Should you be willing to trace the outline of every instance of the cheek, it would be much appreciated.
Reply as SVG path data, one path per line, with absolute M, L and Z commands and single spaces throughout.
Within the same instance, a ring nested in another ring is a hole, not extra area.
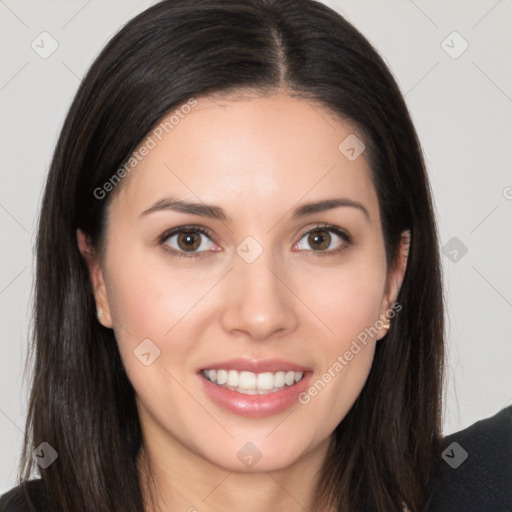
M 336 271 L 331 270 L 327 273 L 324 269 L 311 274 L 301 292 L 325 326 L 322 330 L 322 336 L 317 336 L 316 353 L 321 363 L 312 384 L 300 401 L 310 411 L 311 417 L 324 417 L 326 422 L 323 428 L 327 431 L 332 431 L 348 412 L 364 386 L 371 368 L 373 360 L 379 319 L 386 281 L 386 267 L 379 258 L 371 256 L 338 267 Z M 369 254 L 380 255 L 379 250 Z
M 113 319 L 115 335 L 124 366 L 139 398 L 154 417 L 160 415 L 164 418 L 172 412 L 166 408 L 174 404 L 189 403 L 190 398 L 178 382 L 183 382 L 183 370 L 184 362 L 188 361 L 196 348 L 194 341 L 198 339 L 196 323 L 189 321 L 194 312 L 194 307 L 205 290 L 205 279 L 200 279 L 197 275 L 165 265 L 165 257 L 154 264 L 147 264 L 148 257 L 133 251 L 124 259 L 117 259 L 113 253 L 111 262 L 120 261 L 117 265 L 111 264 L 108 270 L 109 278 L 107 284 L 109 304 Z
M 316 434 L 327 435 L 332 432 L 347 414 L 362 391 L 372 367 L 376 341 L 376 331 L 372 330 L 378 317 L 381 295 L 362 286 L 355 289 L 340 291 L 333 300 L 338 307 L 333 307 L 331 302 L 327 302 L 323 311 L 323 319 L 336 334 L 327 333 L 318 340 L 316 353 L 319 361 L 316 374 L 309 387 L 302 396 L 299 396 L 299 402 L 307 412 L 306 419 L 313 433 L 318 427 L 318 417 L 323 419 L 321 429 Z
M 184 362 L 188 361 L 196 348 L 195 342 L 199 339 L 200 326 L 195 321 L 191 321 L 197 308 L 198 301 L 208 288 L 208 279 L 190 271 L 179 270 L 166 264 L 165 255 L 148 265 L 148 256 L 134 251 L 127 251 L 124 258 L 112 251 L 110 263 L 107 267 L 107 284 L 109 306 L 111 310 L 115 335 L 124 366 L 134 387 L 144 403 L 167 403 L 169 399 L 166 393 L 172 392 L 173 400 L 179 400 L 181 391 L 168 372 L 181 379 L 175 372 L 181 373 Z
M 368 252 L 329 268 L 311 268 L 301 274 L 308 275 L 308 280 L 298 279 L 296 288 L 306 304 L 314 311 L 325 326 L 323 339 L 332 348 L 342 348 L 346 342 L 355 338 L 368 327 L 373 326 L 379 318 L 385 289 L 386 277 L 386 266 L 377 249 L 374 253 Z
M 117 265 L 112 265 L 108 273 L 109 277 L 107 284 L 109 304 L 117 330 L 123 339 L 128 331 L 134 337 L 162 339 L 189 315 L 207 289 L 207 285 L 210 280 L 214 282 L 212 276 L 202 275 L 192 268 L 179 268 L 168 263 L 165 255 L 159 255 L 151 261 L 143 251 L 138 254 L 134 250 Z

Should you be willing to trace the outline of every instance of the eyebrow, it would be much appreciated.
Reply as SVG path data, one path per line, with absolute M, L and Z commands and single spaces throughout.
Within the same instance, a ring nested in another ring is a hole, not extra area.
M 209 204 L 192 202 L 179 199 L 171 197 L 158 200 L 151 206 L 139 215 L 144 216 L 154 212 L 169 210 L 187 214 L 191 214 L 216 219 L 225 222 L 230 222 L 230 218 L 221 207 Z M 367 209 L 361 203 L 345 198 L 334 198 L 313 202 L 305 203 L 293 210 L 292 218 L 296 219 L 340 207 L 348 207 L 355 208 L 362 212 L 369 221 L 371 219 Z

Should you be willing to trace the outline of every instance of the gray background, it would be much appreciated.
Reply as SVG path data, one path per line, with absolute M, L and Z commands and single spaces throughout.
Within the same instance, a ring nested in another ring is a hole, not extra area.
M 512 293 L 512 166 L 512 73 L 509 59 L 512 52 L 512 0 L 373 0 L 325 1 L 349 19 L 372 42 L 388 63 L 404 94 L 420 136 L 430 174 L 439 221 L 441 244 L 448 247 L 443 257 L 447 302 L 449 357 L 444 426 L 445 434 L 459 430 L 482 418 L 493 415 L 512 401 L 511 371 Z M 0 494 L 14 485 L 23 432 L 28 390 L 23 371 L 31 312 L 34 231 L 44 180 L 56 140 L 67 110 L 83 75 L 95 56 L 122 24 L 154 2 L 134 0 L 45 0 L 0 0 L 1 68 L 0 72 L 1 146 L 0 231 L 0 325 L 2 342 L 0 404 Z M 59 46 L 53 54 L 43 59 L 31 46 L 34 40 L 39 52 L 51 50 L 51 40 L 40 33 L 47 31 Z

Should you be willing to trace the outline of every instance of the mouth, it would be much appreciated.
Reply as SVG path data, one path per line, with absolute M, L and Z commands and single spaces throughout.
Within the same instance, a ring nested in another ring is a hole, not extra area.
M 300 371 L 284 371 L 256 373 L 248 371 L 243 371 L 219 369 L 206 369 L 201 372 L 205 379 L 220 387 L 243 394 L 250 395 L 264 395 L 277 392 L 291 387 L 302 380 L 304 376 L 304 372 Z
M 212 363 L 198 370 L 198 375 L 205 393 L 215 404 L 228 411 L 237 415 L 252 417 L 268 416 L 282 412 L 297 403 L 297 396 L 306 389 L 313 375 L 313 369 L 280 360 L 263 360 L 238 359 L 228 361 Z

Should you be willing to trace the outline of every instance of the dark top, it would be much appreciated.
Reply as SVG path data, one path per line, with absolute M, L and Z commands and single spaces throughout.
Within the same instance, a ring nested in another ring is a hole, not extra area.
M 512 512 L 512 406 L 504 409 L 492 417 L 480 421 L 462 431 L 444 437 L 437 467 L 437 475 L 433 487 L 434 500 L 429 512 Z M 40 478 L 26 482 L 24 490 L 23 484 L 16 487 L 0 497 L 0 512 L 59 512 L 56 507 L 52 508 L 47 498 L 44 483 Z M 35 509 L 28 506 L 27 494 L 31 499 Z
M 509 406 L 490 418 L 479 421 L 464 430 L 447 436 L 443 440 L 437 477 L 434 483 L 434 498 L 430 512 L 512 512 L 512 406 Z

